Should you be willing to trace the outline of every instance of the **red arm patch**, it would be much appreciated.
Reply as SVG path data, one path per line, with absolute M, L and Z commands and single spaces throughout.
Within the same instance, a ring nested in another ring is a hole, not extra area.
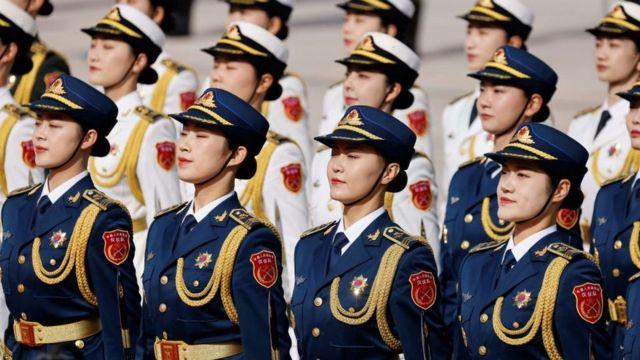
M 196 102 L 196 93 L 192 91 L 187 91 L 189 92 L 184 92 L 180 94 L 181 107 L 183 111 L 185 111 Z
M 565 208 L 558 210 L 556 220 L 557 224 L 565 229 L 570 230 L 575 226 L 579 219 L 579 211 Z
M 409 126 L 414 132 L 418 137 L 425 135 L 429 126 L 427 111 L 423 110 L 417 110 L 409 114 L 408 113 Z
M 155 145 L 157 152 L 156 159 L 161 168 L 165 170 L 169 170 L 175 165 L 176 155 L 176 146 L 174 142 L 168 141 L 163 141 L 165 142 L 160 142 Z
M 35 168 L 36 167 L 35 156 L 35 151 L 34 146 L 32 140 L 26 140 L 28 141 L 23 141 L 21 142 L 22 154 L 22 159 L 25 164 L 29 167 L 31 168 Z
M 121 265 L 128 257 L 130 249 L 130 235 L 128 231 L 120 229 L 109 231 L 103 233 L 102 237 L 104 241 L 104 252 L 106 259 L 115 265 Z
M 284 112 L 287 118 L 297 123 L 302 117 L 304 113 L 304 110 L 302 106 L 301 102 L 299 98 L 295 96 L 291 96 L 286 98 L 282 99 L 282 103 L 284 108 Z
M 414 206 L 418 209 L 422 211 L 426 211 L 430 209 L 432 204 L 432 195 L 430 187 L 430 181 L 425 179 L 426 180 L 421 180 L 409 186 L 410 191 L 412 196 L 412 202 Z
M 272 287 L 276 282 L 278 278 L 278 270 L 275 253 L 268 250 L 264 250 L 250 255 L 250 261 L 253 266 L 253 276 L 258 284 L 266 288 Z
M 434 276 L 431 272 L 423 271 L 409 275 L 409 280 L 411 287 L 411 297 L 414 303 L 420 308 L 427 311 L 435 303 L 437 296 L 437 288 Z
M 580 317 L 588 323 L 594 324 L 600 320 L 603 312 L 603 302 L 602 289 L 600 285 L 595 283 L 587 282 L 573 288 L 573 294 L 576 300 L 576 309 Z
M 302 169 L 301 165 L 297 163 L 293 163 L 283 167 L 280 169 L 283 176 L 283 181 L 286 189 L 294 193 L 298 193 L 302 188 Z

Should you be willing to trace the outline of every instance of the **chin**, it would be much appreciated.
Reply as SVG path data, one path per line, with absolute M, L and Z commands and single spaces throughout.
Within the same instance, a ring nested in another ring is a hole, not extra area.
M 634 150 L 640 150 L 640 138 L 633 138 L 635 139 L 631 139 L 631 145 Z
M 352 194 L 345 194 L 344 191 L 338 190 L 332 188 L 330 192 L 330 195 L 331 199 L 339 202 L 343 204 L 348 203 L 356 199 L 351 196 L 348 196 Z

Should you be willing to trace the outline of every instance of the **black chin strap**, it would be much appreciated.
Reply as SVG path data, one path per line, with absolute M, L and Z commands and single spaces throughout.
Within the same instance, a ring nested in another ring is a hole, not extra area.
M 108 87 L 111 88 L 116 87 L 120 85 L 127 80 L 128 77 L 131 71 L 137 60 L 137 55 L 136 57 L 127 70 L 121 79 L 110 86 Z
M 556 187 L 551 193 L 544 205 L 535 215 L 527 219 L 515 222 L 516 224 L 520 224 L 534 220 L 541 216 L 547 209 L 550 204 L 553 197 L 556 189 L 557 189 L 557 185 Z
M 61 168 L 68 164 L 75 156 L 80 149 L 81 146 L 87 133 L 83 131 L 81 138 L 77 145 L 76 145 L 75 149 L 65 162 L 64 160 L 62 164 L 55 167 L 50 168 L 49 170 L 56 170 Z
M 527 102 L 514 123 L 514 125 L 507 130 L 499 134 L 495 134 L 493 138 L 498 137 L 503 135 L 507 133 L 513 132 L 517 127 L 525 113 L 528 105 L 531 100 L 531 96 L 527 96 Z
M 386 98 L 390 93 L 392 90 L 393 85 L 389 85 L 391 86 L 388 86 L 382 99 L 380 103 L 376 108 L 381 110 L 386 100 Z
M 199 183 L 195 184 L 196 185 L 202 185 L 207 183 L 217 178 L 224 170 L 227 166 L 231 159 L 232 159 L 236 149 L 234 148 L 231 153 L 222 166 L 214 175 Z
M 360 202 L 367 198 L 373 193 L 383 176 L 387 168 L 387 164 L 385 162 L 385 165 L 382 171 L 369 191 L 363 196 L 349 203 L 344 203 L 344 206 L 350 206 Z

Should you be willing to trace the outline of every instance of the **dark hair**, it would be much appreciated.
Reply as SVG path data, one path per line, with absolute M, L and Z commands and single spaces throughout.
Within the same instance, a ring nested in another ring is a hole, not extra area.
M 565 208 L 574 210 L 580 208 L 584 199 L 584 195 L 580 188 L 580 181 L 574 177 L 576 175 L 570 175 L 569 172 L 562 174 L 551 174 L 548 170 L 544 170 L 550 178 L 553 190 L 555 190 L 562 180 L 565 179 L 569 181 L 571 185 L 569 192 L 566 198 L 561 202 L 560 208 Z
M 183 0 L 149 0 L 153 8 L 162 7 L 164 11 L 164 16 L 159 26 L 165 33 L 173 31 L 175 27 L 176 23 L 175 16 L 173 12 L 174 5 L 174 1 L 185 1 Z

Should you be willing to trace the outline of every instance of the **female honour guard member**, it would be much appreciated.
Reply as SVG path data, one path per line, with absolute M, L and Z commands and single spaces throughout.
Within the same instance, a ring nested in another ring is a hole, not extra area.
M 5 228 L 0 255 L 1 281 L 10 313 L 9 326 L 5 333 L 6 359 L 36 360 L 48 356 L 77 359 L 134 359 L 134 343 L 138 337 L 140 320 L 140 300 L 133 260 L 132 224 L 127 208 L 96 190 L 86 169 L 90 156 L 101 157 L 109 153 L 110 145 L 106 136 L 116 123 L 117 107 L 110 99 L 86 83 L 67 75 L 61 75 L 49 87 L 40 99 L 29 104 L 29 108 L 38 113 L 33 139 L 36 151 L 36 164 L 48 170 L 47 182 L 18 190 L 10 194 L 2 212 L 2 221 Z
M 602 19 L 596 27 L 586 30 L 595 36 L 595 45 L 594 56 L 599 80 L 608 84 L 608 93 L 601 106 L 582 111 L 571 121 L 568 134 L 582 144 L 590 154 L 588 170 L 582 185 L 582 190 L 585 196 L 580 224 L 584 230 L 594 225 L 591 217 L 594 212 L 594 203 L 600 187 L 609 180 L 638 169 L 640 158 L 634 157 L 628 135 L 624 125 L 625 117 L 629 110 L 629 103 L 619 98 L 616 94 L 630 88 L 640 78 L 640 5 L 630 1 L 622 1 L 614 4 L 609 13 Z
M 325 172 L 331 183 L 331 197 L 344 205 L 341 219 L 310 230 L 303 234 L 296 248 L 295 258 L 296 284 L 291 303 L 293 325 L 296 333 L 300 358 L 359 359 L 389 359 L 404 351 L 405 359 L 449 359 L 448 343 L 444 340 L 440 304 L 440 292 L 434 255 L 425 239 L 409 235 L 391 219 L 384 207 L 384 200 L 386 192 L 398 192 L 407 185 L 407 171 L 414 152 L 415 134 L 403 123 L 380 109 L 366 106 L 350 106 L 332 133 L 315 139 L 332 149 L 331 159 Z
M 275 229 L 251 215 L 243 208 L 234 189 L 234 180 L 252 178 L 258 166 L 255 158 L 265 142 L 269 125 L 265 118 L 249 104 L 227 91 L 210 88 L 186 112 L 170 115 L 184 124 L 178 144 L 180 180 L 195 184 L 195 196 L 192 200 L 159 213 L 150 230 L 144 276 L 143 334 L 138 347 L 138 359 L 154 359 L 163 360 L 207 360 L 227 358 L 260 359 L 289 359 L 290 340 L 287 333 L 288 325 L 282 285 L 282 245 Z
M 165 38 L 159 27 L 143 13 L 128 5 L 116 5 L 95 26 L 82 30 L 92 37 L 88 55 L 89 81 L 94 85 L 104 87 L 105 92 L 118 106 L 118 122 L 109 135 L 111 147 L 106 157 L 90 159 L 89 168 L 97 187 L 125 205 L 133 218 L 134 240 L 139 251 L 135 254 L 134 262 L 140 279 L 143 268 L 146 230 L 156 212 L 180 202 L 180 191 L 175 165 L 175 147 L 176 131 L 172 120 L 144 106 L 137 90 L 137 83 L 153 84 L 157 79 L 157 74 L 151 66 L 161 52 Z
M 588 154 L 581 145 L 563 133 L 544 124 L 530 123 L 520 127 L 510 142 L 500 150 L 486 156 L 502 165 L 498 189 L 499 204 L 498 217 L 515 224 L 512 235 L 504 239 L 483 243 L 473 248 L 462 263 L 460 273 L 459 304 L 464 350 L 459 358 L 485 359 L 516 358 L 539 359 L 610 359 L 610 346 L 605 328 L 602 276 L 594 258 L 587 254 L 566 244 L 571 234 L 556 227 L 556 216 L 561 207 L 577 207 L 582 200 L 579 185 L 585 173 Z
M 295 142 L 271 130 L 267 136 L 267 140 L 257 159 L 258 167 L 255 176 L 247 180 L 238 180 L 237 190 L 242 204 L 260 219 L 271 221 L 282 235 L 285 259 L 283 281 L 286 298 L 290 298 L 294 280 L 293 254 L 299 235 L 308 227 L 307 204 L 304 188 L 306 173 L 303 153 Z M 288 50 L 282 41 L 263 28 L 248 22 L 238 22 L 230 24 L 225 35 L 213 46 L 203 50 L 214 57 L 213 67 L 210 77 L 213 86 L 229 91 L 260 111 L 265 100 L 274 100 L 280 96 L 282 89 L 278 81 L 283 74 L 288 56 Z

